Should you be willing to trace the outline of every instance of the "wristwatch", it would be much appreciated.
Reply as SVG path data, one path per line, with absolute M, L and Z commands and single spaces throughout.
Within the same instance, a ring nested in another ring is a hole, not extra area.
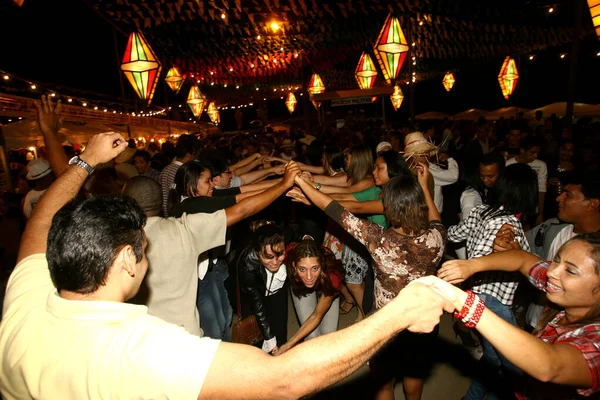
M 320 191 L 322 185 L 319 183 L 317 183 L 315 187 L 316 190 Z
M 88 172 L 88 175 L 90 175 L 94 172 L 94 168 L 92 168 L 89 164 L 84 161 L 78 156 L 75 156 L 70 159 L 68 164 L 71 165 L 75 165 L 84 169 L 84 170 Z

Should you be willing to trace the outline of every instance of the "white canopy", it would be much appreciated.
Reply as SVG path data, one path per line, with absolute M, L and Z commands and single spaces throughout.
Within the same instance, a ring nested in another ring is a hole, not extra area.
M 538 108 L 532 110 L 524 115 L 529 118 L 535 118 L 535 111 L 542 110 L 544 118 L 549 117 L 554 114 L 559 117 L 565 116 L 566 114 L 567 102 L 557 102 Z M 577 118 L 586 117 L 600 117 L 600 105 L 589 104 L 581 103 L 574 103 L 574 109 L 573 116 Z
M 454 115 L 455 120 L 477 120 L 481 117 L 487 118 L 487 117 L 490 112 L 485 110 L 479 109 L 470 109 Z
M 433 111 L 432 112 L 428 112 L 421 114 L 417 115 L 415 118 L 418 120 L 441 120 L 445 118 L 450 118 L 450 115 L 445 113 Z
M 512 117 L 517 117 L 519 112 L 524 112 L 525 114 L 531 111 L 530 109 L 521 108 L 517 107 L 505 107 L 489 112 L 486 118 L 492 120 L 496 120 L 502 117 L 506 119 L 510 119 Z

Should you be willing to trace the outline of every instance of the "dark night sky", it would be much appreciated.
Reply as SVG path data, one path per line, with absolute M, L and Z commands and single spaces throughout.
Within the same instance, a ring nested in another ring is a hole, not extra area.
M 114 101 L 118 102 L 121 94 L 119 65 L 126 42 L 126 36 L 117 32 L 118 58 L 114 47 L 112 27 L 81 0 L 26 0 L 22 8 L 10 5 L 0 7 L 0 70 L 31 80 L 61 85 L 111 95 Z M 559 101 L 566 101 L 569 69 L 569 56 L 560 60 L 559 53 L 571 51 L 569 47 L 547 49 L 537 53 L 534 60 L 530 61 L 527 56 L 522 56 L 519 64 L 520 78 L 516 94 L 508 101 L 503 99 L 498 84 L 497 77 L 503 58 L 483 63 L 475 63 L 455 73 L 457 82 L 452 93 L 446 93 L 441 84 L 441 78 L 418 83 L 415 88 L 415 110 L 417 114 L 428 111 L 459 112 L 469 108 L 496 109 L 501 107 L 517 105 L 532 108 Z M 600 103 L 600 57 L 596 56 L 600 49 L 600 43 L 596 37 L 587 37 L 582 42 L 577 68 L 576 101 L 588 103 Z M 164 85 L 159 84 L 153 104 L 160 106 L 165 105 Z M 406 103 L 396 117 L 407 115 L 410 94 L 405 86 Z M 176 99 L 169 91 L 169 104 L 184 102 L 185 96 L 181 91 Z M 128 82 L 124 80 L 126 97 L 132 99 L 135 95 Z M 284 106 L 271 107 L 271 117 L 284 111 Z M 585 18 L 590 18 L 585 9 Z

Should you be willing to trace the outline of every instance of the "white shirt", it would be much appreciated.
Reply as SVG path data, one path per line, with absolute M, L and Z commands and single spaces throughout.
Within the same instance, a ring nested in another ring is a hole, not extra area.
M 45 190 L 40 191 L 33 189 L 27 193 L 23 202 L 23 214 L 28 220 L 30 216 L 33 209 L 42 196 L 45 192 Z
M 434 203 L 440 214 L 443 210 L 443 201 L 442 186 L 453 184 L 459 179 L 459 168 L 457 162 L 452 158 L 448 158 L 448 169 L 444 169 L 435 164 L 430 164 L 429 167 L 430 172 L 434 179 Z
M 0 328 L 0 356 L 2 360 L 0 372 L 0 389 L 5 400 L 40 399 L 82 400 L 91 399 L 197 399 L 220 341 L 191 335 L 183 329 L 148 314 L 145 306 L 106 301 L 76 301 L 61 298 L 52 283 L 45 254 L 35 254 L 21 261 L 16 267 L 9 280 L 4 305 L 4 315 Z
M 275 293 L 280 290 L 284 286 L 287 276 L 286 265 L 282 264 L 277 272 L 273 273 L 266 269 L 265 268 L 266 274 L 266 289 L 265 296 L 269 296 Z
M 463 191 L 460 198 L 461 214 L 460 221 L 467 219 L 472 209 L 483 204 L 482 200 L 481 195 L 478 191 L 473 188 L 468 188 Z
M 527 164 L 536 172 L 538 179 L 538 186 L 539 192 L 545 193 L 547 189 L 547 185 L 548 173 L 546 163 L 543 161 L 537 159 Z M 516 158 L 512 158 L 506 161 L 506 166 L 517 163 Z

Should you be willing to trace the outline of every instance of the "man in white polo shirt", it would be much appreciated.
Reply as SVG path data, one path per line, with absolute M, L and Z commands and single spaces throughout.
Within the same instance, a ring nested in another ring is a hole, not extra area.
M 9 280 L 4 305 L 4 317 L 0 326 L 0 391 L 4 399 L 159 399 L 202 399 L 217 398 L 240 399 L 298 398 L 318 391 L 345 377 L 363 365 L 380 347 L 399 331 L 430 332 L 438 322 L 443 309 L 452 312 L 455 308 L 425 285 L 415 284 L 405 289 L 385 307 L 372 316 L 343 330 L 314 339 L 299 345 L 280 357 L 272 357 L 251 346 L 227 343 L 191 335 L 183 329 L 147 314 L 147 307 L 124 303 L 136 294 L 147 271 L 145 225 L 147 217 L 134 200 L 124 196 L 100 197 L 73 200 L 95 166 L 109 161 L 125 149 L 127 142 L 119 133 L 110 132 L 93 136 L 82 156 L 71 159 L 69 167 L 46 192 L 35 209 L 23 235 L 17 265 Z M 51 104 L 43 96 L 43 106 L 38 105 L 39 119 L 58 118 Z M 225 211 L 211 218 L 225 220 Z

